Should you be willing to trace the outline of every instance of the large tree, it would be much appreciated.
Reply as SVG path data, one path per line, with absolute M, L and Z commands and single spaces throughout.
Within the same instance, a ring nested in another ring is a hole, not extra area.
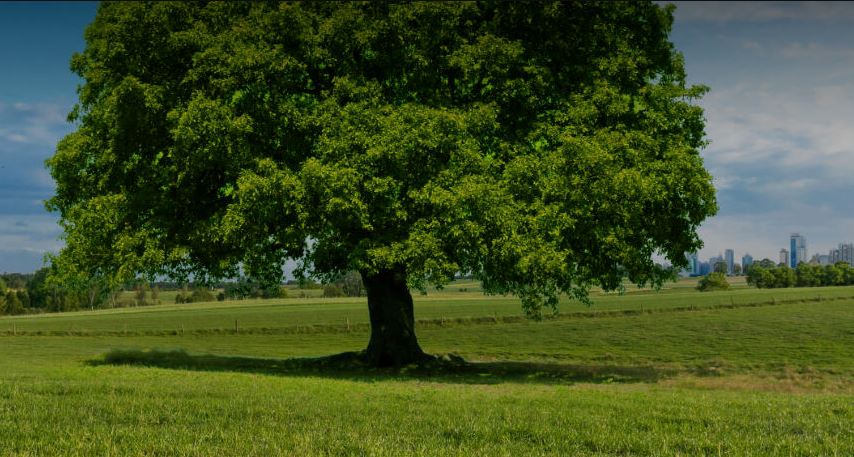
M 698 151 L 705 145 L 703 111 L 694 103 L 706 88 L 686 84 L 682 57 L 668 40 L 673 9 L 645 2 L 482 2 L 389 4 L 382 2 L 103 3 L 85 33 L 86 49 L 72 58 L 72 69 L 82 77 L 78 104 L 70 115 L 77 129 L 62 140 L 48 165 L 58 187 L 48 207 L 60 213 L 67 244 L 54 263 L 71 277 L 98 276 L 115 285 L 141 274 L 193 277 L 197 280 L 245 274 L 268 281 L 280 280 L 284 261 L 296 258 L 302 272 L 329 281 L 349 271 L 360 271 L 366 287 L 372 330 L 365 358 L 377 365 L 410 363 L 424 356 L 415 336 L 411 287 L 447 283 L 458 271 L 475 275 L 488 293 L 517 294 L 525 311 L 534 316 L 555 305 L 563 292 L 583 299 L 590 285 L 618 289 L 625 278 L 637 284 L 659 284 L 672 273 L 654 263 L 653 255 L 663 255 L 678 268 L 701 244 L 695 230 L 716 208 L 714 189 Z

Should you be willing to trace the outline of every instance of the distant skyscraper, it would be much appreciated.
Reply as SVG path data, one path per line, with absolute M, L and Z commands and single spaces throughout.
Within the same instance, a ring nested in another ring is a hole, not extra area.
M 712 256 L 709 260 L 710 272 L 715 272 L 716 270 L 717 272 L 716 267 L 718 263 L 724 262 L 724 258 L 720 255 L 717 256 L 713 257 Z
M 837 249 L 831 249 L 829 255 L 829 262 L 833 264 L 837 262 L 846 262 L 854 266 L 854 244 L 848 243 L 840 243 Z
M 797 267 L 798 263 L 807 261 L 806 238 L 796 233 L 792 233 L 790 240 L 790 260 L 789 265 L 793 268 Z
M 734 251 L 731 249 L 726 249 L 725 252 L 725 261 L 727 265 L 727 274 L 731 276 L 734 272 Z
M 789 265 L 789 251 L 785 249 L 781 249 L 779 253 L 779 264 L 785 265 Z
M 690 276 L 696 276 L 700 275 L 700 263 L 697 252 L 687 254 L 688 262 L 689 263 L 688 272 Z
M 753 263 L 753 257 L 748 253 L 746 253 L 742 258 L 742 272 L 746 272 Z

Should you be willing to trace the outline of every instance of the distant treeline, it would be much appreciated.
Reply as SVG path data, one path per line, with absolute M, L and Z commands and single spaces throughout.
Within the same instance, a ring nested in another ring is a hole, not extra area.
M 145 306 L 161 304 L 161 291 L 178 291 L 174 299 L 175 303 L 188 303 L 220 300 L 283 298 L 288 296 L 287 288 L 282 284 L 264 285 L 250 278 L 243 278 L 211 284 L 182 283 L 163 281 L 152 282 L 140 281 L 129 282 L 118 287 L 108 287 L 97 280 L 71 288 L 49 281 L 50 266 L 30 274 L 14 273 L 0 274 L 0 315 L 8 315 L 136 306 Z M 323 289 L 322 295 L 326 297 L 361 296 L 365 293 L 360 275 L 356 272 L 351 272 L 332 282 L 324 285 L 310 280 L 288 281 L 287 285 L 294 285 L 302 289 Z
M 55 312 L 108 307 L 149 305 L 159 303 L 158 297 L 160 289 L 141 282 L 117 288 L 108 288 L 94 281 L 86 286 L 74 289 L 54 284 L 48 281 L 49 268 L 43 268 L 31 274 L 9 273 L 0 275 L 0 315 L 12 315 L 32 313 Z M 121 298 L 122 293 L 127 290 L 135 291 L 132 298 Z
M 816 265 L 801 263 L 794 269 L 785 265 L 754 264 L 747 271 L 747 283 L 760 288 L 811 287 L 854 285 L 854 268 L 846 262 L 840 262 L 830 265 Z

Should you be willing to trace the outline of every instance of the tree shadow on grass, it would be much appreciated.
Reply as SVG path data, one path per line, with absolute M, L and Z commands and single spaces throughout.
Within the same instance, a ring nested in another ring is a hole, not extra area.
M 101 358 L 89 361 L 89 365 L 127 365 L 201 371 L 245 372 L 284 376 L 309 376 L 345 379 L 367 382 L 404 379 L 463 384 L 495 384 L 505 382 L 515 382 L 548 384 L 587 383 L 654 383 L 661 379 L 675 375 L 676 371 L 646 366 L 582 365 L 530 362 L 468 362 L 454 355 L 436 357 L 416 365 L 392 368 L 377 368 L 365 364 L 360 353 L 351 352 L 316 358 L 269 359 L 246 357 L 189 354 L 183 350 L 166 351 L 154 350 L 112 350 Z

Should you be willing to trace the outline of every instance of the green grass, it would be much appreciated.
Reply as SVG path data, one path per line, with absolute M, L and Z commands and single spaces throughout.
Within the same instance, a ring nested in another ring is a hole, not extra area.
M 721 293 L 696 293 L 686 286 L 659 291 L 597 296 L 593 308 L 567 302 L 561 307 L 566 316 L 540 322 L 517 320 L 520 310 L 517 300 L 449 290 L 416 297 L 419 340 L 429 353 L 456 353 L 473 363 L 458 371 L 321 370 L 304 368 L 292 358 L 321 356 L 364 348 L 368 337 L 364 300 L 278 300 L 176 305 L 0 319 L 0 455 L 680 455 L 854 455 L 854 298 L 854 288 L 764 290 L 742 289 Z M 96 363 L 114 350 L 129 351 L 124 365 Z M 187 353 L 145 352 L 152 349 L 183 349 Z M 238 318 L 240 332 L 217 331 L 232 328 Z M 185 334 L 168 334 L 182 324 Z M 49 334 L 75 328 L 73 335 Z M 16 336 L 2 331 L 14 325 Z
M 270 300 L 251 300 L 199 303 L 184 305 L 169 304 L 154 306 L 68 313 L 19 316 L 0 319 L 0 333 L 51 332 L 55 333 L 124 334 L 233 330 L 237 320 L 237 328 L 249 333 L 254 329 L 276 329 L 311 326 L 340 326 L 367 324 L 368 318 L 365 298 L 308 299 L 290 298 Z M 621 295 L 593 295 L 594 306 L 590 307 L 565 299 L 560 306 L 561 313 L 570 314 L 577 313 L 586 314 L 626 310 L 649 311 L 689 307 L 697 308 L 822 299 L 854 298 L 854 287 L 841 287 L 776 289 L 737 289 L 732 291 L 700 293 L 684 286 L 660 291 L 631 292 Z M 511 297 L 487 297 L 480 293 L 456 293 L 446 290 L 416 296 L 416 319 L 437 321 L 483 317 L 518 317 L 522 313 L 518 299 Z

